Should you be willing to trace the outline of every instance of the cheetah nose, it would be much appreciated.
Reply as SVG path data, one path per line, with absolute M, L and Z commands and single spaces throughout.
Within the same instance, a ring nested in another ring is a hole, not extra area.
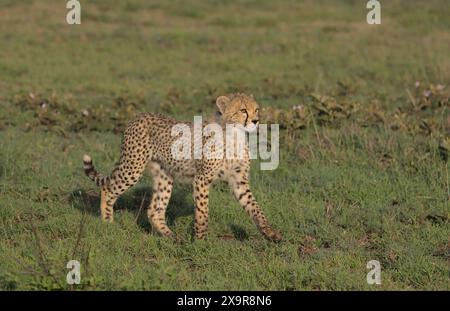
M 252 123 L 254 123 L 256 126 L 259 122 L 259 118 L 258 120 L 253 120 Z

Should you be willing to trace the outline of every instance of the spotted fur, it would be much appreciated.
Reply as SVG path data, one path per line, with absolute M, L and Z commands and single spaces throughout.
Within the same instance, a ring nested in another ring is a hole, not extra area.
M 171 147 L 177 137 L 171 135 L 172 127 L 180 122 L 168 117 L 151 113 L 143 113 L 130 123 L 124 133 L 121 149 L 122 153 L 119 163 L 109 176 L 105 176 L 97 172 L 90 156 L 85 155 L 83 159 L 85 174 L 101 188 L 101 217 L 106 221 L 113 221 L 113 205 L 121 194 L 138 182 L 145 170 L 149 172 L 153 178 L 153 195 L 147 211 L 148 218 L 155 230 L 164 236 L 173 236 L 172 232 L 167 225 L 165 214 L 172 192 L 174 180 L 192 183 L 195 203 L 195 236 L 200 239 L 204 238 L 207 232 L 208 222 L 208 206 L 210 186 L 217 180 L 227 181 L 235 197 L 254 222 L 262 234 L 271 241 L 281 241 L 282 235 L 271 227 L 250 189 L 249 184 L 249 175 L 250 163 L 248 146 L 246 144 L 244 157 L 240 159 L 177 159 L 172 156 Z M 216 103 L 218 110 L 218 122 L 224 129 L 226 123 L 239 124 L 245 127 L 257 126 L 259 122 L 259 106 L 252 96 L 241 94 L 231 94 L 217 98 Z M 192 123 L 185 123 L 192 128 Z

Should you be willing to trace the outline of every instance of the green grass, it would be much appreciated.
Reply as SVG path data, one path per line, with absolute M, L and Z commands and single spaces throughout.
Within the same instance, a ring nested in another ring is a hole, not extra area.
M 60 1 L 0 1 L 0 261 L 0 289 L 13 290 L 73 289 L 224 290 L 450 290 L 450 220 L 448 152 L 450 139 L 450 60 L 448 53 L 450 8 L 446 1 L 391 1 L 382 3 L 382 25 L 367 25 L 365 4 L 354 1 L 273 1 L 265 0 L 215 1 L 90 1 L 82 4 L 82 25 L 70 26 L 65 23 L 66 5 Z M 168 212 L 169 227 L 182 239 L 178 243 L 158 237 L 149 225 L 144 212 L 151 195 L 151 178 L 146 177 L 119 199 L 113 225 L 100 222 L 98 189 L 83 175 L 81 157 L 88 152 L 102 172 L 109 172 L 120 155 L 121 129 L 139 111 L 158 111 L 183 119 L 213 112 L 216 96 L 232 91 L 252 92 L 264 108 L 271 107 L 265 118 L 281 124 L 280 165 L 276 171 L 260 171 L 257 161 L 253 165 L 250 185 L 273 226 L 281 231 L 286 239 L 278 245 L 265 241 L 224 185 L 217 185 L 210 196 L 210 227 L 207 241 L 192 241 L 193 205 L 190 187 L 176 187 Z M 66 264 L 71 258 L 81 261 L 81 285 L 66 285 Z M 375 259 L 382 263 L 382 285 L 366 284 L 367 261 Z M 296 115 L 291 106 L 304 105 L 306 114 Z M 429 89 L 431 97 L 422 95 Z M 438 84 L 447 88 L 436 90 Z

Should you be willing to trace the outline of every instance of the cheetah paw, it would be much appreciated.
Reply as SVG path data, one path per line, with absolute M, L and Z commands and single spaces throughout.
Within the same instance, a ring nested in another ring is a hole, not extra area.
M 280 242 L 282 239 L 283 238 L 281 233 L 278 231 L 268 226 L 268 227 L 265 228 L 261 230 L 265 238 L 270 241 L 275 242 Z

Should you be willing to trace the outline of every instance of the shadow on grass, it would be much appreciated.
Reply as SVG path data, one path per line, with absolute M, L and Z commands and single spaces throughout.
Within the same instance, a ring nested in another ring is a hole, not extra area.
M 249 236 L 243 227 L 237 225 L 231 224 L 230 227 L 233 234 L 235 238 L 236 239 L 240 241 L 248 240 L 249 238 Z
M 141 186 L 136 186 L 121 195 L 114 206 L 114 211 L 124 210 L 133 211 L 135 215 L 136 222 L 145 232 L 151 232 L 152 228 L 147 217 L 147 209 L 150 204 L 152 195 L 152 191 L 149 187 Z M 189 193 L 187 189 L 175 187 L 168 206 L 166 214 L 166 220 L 169 227 L 173 225 L 175 221 L 178 217 L 193 215 L 194 211 L 193 206 L 189 207 L 185 199 L 187 194 Z M 70 197 L 70 202 L 78 209 L 96 216 L 100 218 L 100 191 L 78 189 L 71 192 Z

